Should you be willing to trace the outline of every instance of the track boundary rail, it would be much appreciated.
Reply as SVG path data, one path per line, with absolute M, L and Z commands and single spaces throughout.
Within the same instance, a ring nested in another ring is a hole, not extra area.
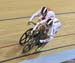
M 25 54 L 18 56 L 6 59 L 0 61 L 0 63 L 1 63 L 9 61 L 16 59 L 21 58 L 25 56 L 33 55 L 36 54 L 49 51 L 57 49 L 66 47 L 75 46 L 75 44 L 68 44 L 70 45 L 66 45 L 53 48 L 49 49 L 36 52 Z

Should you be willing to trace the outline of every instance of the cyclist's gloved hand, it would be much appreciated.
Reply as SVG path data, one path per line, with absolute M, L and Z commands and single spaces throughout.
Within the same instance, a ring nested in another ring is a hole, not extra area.
M 31 33 L 32 34 L 36 31 L 34 30 L 32 30 Z
M 30 25 L 31 21 L 28 21 L 28 25 Z
M 45 40 L 40 40 L 40 43 L 43 43 L 44 41 Z

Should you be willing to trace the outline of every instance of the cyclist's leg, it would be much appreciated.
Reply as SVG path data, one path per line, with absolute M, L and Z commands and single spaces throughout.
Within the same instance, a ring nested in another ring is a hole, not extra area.
M 54 33 L 55 34 L 58 32 L 61 27 L 61 23 L 59 22 L 55 23 L 54 23 L 53 27 Z

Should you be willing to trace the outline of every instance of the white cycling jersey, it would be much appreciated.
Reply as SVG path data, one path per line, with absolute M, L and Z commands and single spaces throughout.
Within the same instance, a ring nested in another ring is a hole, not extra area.
M 46 19 L 39 22 L 35 25 L 32 31 L 36 30 L 39 25 L 44 25 L 45 29 L 48 29 L 49 30 L 47 34 L 48 36 L 48 38 L 46 39 L 40 40 L 41 44 L 43 42 L 50 42 L 54 37 L 56 33 L 57 31 L 58 33 L 58 31 L 61 26 L 61 24 L 57 18 L 55 18 L 53 22 L 53 25 L 50 27 L 46 26 L 46 22 L 47 20 Z
M 55 17 L 55 13 L 51 10 L 48 9 L 47 15 L 44 17 L 41 15 L 41 9 L 39 10 L 35 13 L 33 14 L 29 20 L 31 22 L 35 17 L 39 17 L 39 19 L 40 21 L 46 19 L 51 19 L 49 18 L 54 19 Z

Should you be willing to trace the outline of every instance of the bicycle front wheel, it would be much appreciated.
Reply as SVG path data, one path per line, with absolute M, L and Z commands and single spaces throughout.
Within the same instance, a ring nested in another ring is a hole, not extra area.
M 29 39 L 29 35 L 31 32 L 32 28 L 28 29 L 25 33 L 24 32 L 20 39 L 19 42 L 20 45 L 24 45 Z

